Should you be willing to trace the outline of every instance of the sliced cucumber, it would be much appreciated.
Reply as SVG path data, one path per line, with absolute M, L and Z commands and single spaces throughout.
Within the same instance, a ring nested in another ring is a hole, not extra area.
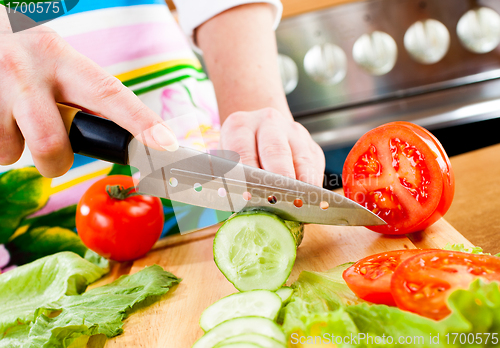
M 258 334 L 243 334 L 236 336 L 232 337 L 225 340 L 216 345 L 215 348 L 225 347 L 224 344 L 240 342 L 246 342 L 256 344 L 263 348 L 286 348 L 286 345 L 268 337 Z
M 299 247 L 303 239 L 304 235 L 304 223 L 302 223 L 295 221 L 290 221 L 284 220 L 284 221 L 286 225 L 289 229 L 295 240 L 297 249 Z
M 273 214 L 261 211 L 249 211 L 235 214 L 220 227 L 214 239 L 214 259 L 218 267 L 225 276 L 238 290 L 243 291 L 258 289 L 264 289 L 274 291 L 280 288 L 287 280 L 291 272 L 296 256 L 296 248 L 303 235 L 303 224 L 286 222 Z
M 217 346 L 217 348 L 263 348 L 262 346 L 251 343 L 243 342 L 233 342 L 235 343 L 230 343 L 223 345 Z
M 282 305 L 282 301 L 276 293 L 266 290 L 255 290 L 246 292 L 232 294 L 214 303 L 203 312 L 200 319 L 200 327 L 206 332 L 224 321 L 240 317 L 251 316 L 258 316 L 265 317 L 272 320 L 276 320 L 279 311 Z
M 281 298 L 283 306 L 285 306 L 290 300 L 293 294 L 293 289 L 289 287 L 282 287 L 276 291 L 276 294 Z
M 269 319 L 261 317 L 243 317 L 239 318 L 233 319 L 224 322 L 218 325 L 206 333 L 194 344 L 192 348 L 212 348 L 225 339 L 239 335 L 252 333 L 266 336 L 284 344 L 286 343 L 286 339 L 285 335 L 279 326 L 273 321 Z

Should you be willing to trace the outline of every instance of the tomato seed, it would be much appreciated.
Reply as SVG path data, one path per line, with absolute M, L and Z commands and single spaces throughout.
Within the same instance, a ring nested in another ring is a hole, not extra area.
M 407 283 L 408 288 L 412 291 L 418 291 L 420 287 L 419 286 L 419 285 L 413 283 L 409 283 L 408 285 Z

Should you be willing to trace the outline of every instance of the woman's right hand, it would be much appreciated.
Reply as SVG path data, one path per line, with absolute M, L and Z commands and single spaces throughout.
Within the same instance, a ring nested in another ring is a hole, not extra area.
M 67 133 L 55 102 L 75 104 L 110 119 L 136 136 L 142 134 L 148 144 L 155 148 L 174 150 L 178 144 L 176 138 L 160 117 L 142 103 L 138 97 L 118 80 L 89 59 L 79 53 L 68 44 L 56 33 L 47 27 L 39 26 L 13 34 L 8 19 L 5 7 L 0 7 L 0 166 L 14 163 L 19 159 L 23 151 L 25 142 L 30 150 L 35 164 L 42 175 L 49 177 L 54 177 L 64 174 L 72 166 L 73 156 Z

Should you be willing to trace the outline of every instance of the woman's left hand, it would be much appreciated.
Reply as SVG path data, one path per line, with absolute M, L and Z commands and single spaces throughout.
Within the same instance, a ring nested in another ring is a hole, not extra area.
M 325 159 L 323 151 L 318 144 L 314 142 L 309 133 L 302 125 L 294 121 L 291 115 L 284 115 L 272 107 L 249 112 L 236 112 L 227 117 L 221 128 L 221 149 L 237 152 L 240 156 L 242 163 L 253 166 L 315 185 L 322 186 L 325 167 Z

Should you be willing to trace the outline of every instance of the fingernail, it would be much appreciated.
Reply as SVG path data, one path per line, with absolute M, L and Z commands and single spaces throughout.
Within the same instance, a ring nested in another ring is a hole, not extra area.
M 177 142 L 173 144 L 168 146 L 161 146 L 168 151 L 172 152 L 176 151 L 179 147 L 179 146 L 178 142 Z
M 177 140 L 174 134 L 166 127 L 162 124 L 158 124 L 153 127 L 152 132 L 153 137 L 157 144 L 166 150 L 171 152 L 176 151 L 179 147 Z

